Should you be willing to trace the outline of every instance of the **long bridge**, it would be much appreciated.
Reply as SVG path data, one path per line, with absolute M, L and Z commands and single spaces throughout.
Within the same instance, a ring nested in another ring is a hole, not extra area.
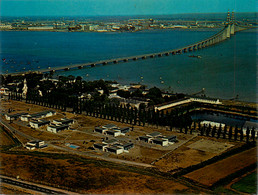
M 223 29 L 214 35 L 208 38 L 192 44 L 179 48 L 167 51 L 155 53 L 145 54 L 134 56 L 119 58 L 112 59 L 102 60 L 95 62 L 84 63 L 78 64 L 73 64 L 64 66 L 54 67 L 48 67 L 47 69 L 43 69 L 35 70 L 35 71 L 44 73 L 48 72 L 53 73 L 59 71 L 66 71 L 78 69 L 81 69 L 89 67 L 95 67 L 95 66 L 111 64 L 123 63 L 131 61 L 142 60 L 150 58 L 166 56 L 173 55 L 178 55 L 184 53 L 192 52 L 193 51 L 202 49 L 219 43 L 224 41 L 228 39 L 237 32 L 248 29 L 253 28 L 249 26 L 242 26 L 237 23 L 234 19 L 234 12 L 232 13 L 232 17 L 230 17 L 229 11 L 228 13 L 227 20 Z M 22 73 L 26 73 L 24 72 L 19 72 Z

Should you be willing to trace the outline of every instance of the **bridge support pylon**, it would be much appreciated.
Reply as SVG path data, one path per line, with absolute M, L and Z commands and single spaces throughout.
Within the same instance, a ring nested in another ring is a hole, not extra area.
M 230 28 L 230 34 L 233 35 L 235 34 L 235 24 L 232 24 Z
M 231 25 L 228 25 L 227 29 L 226 30 L 226 34 L 227 32 L 226 37 L 229 38 L 230 38 L 231 32 Z

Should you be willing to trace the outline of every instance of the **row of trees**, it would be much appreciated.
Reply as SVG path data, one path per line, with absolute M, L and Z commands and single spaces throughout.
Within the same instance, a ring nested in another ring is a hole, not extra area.
M 69 109 L 73 112 L 78 113 L 84 113 L 90 116 L 117 121 L 134 125 L 140 125 L 144 126 L 147 124 L 145 123 L 160 126 L 169 126 L 171 130 L 173 128 L 171 127 L 189 128 L 191 127 L 192 121 L 189 112 L 181 109 L 176 109 L 171 112 L 157 111 L 153 108 L 140 108 L 132 107 L 128 105 L 124 106 L 116 102 L 110 102 L 89 100 L 82 98 L 78 98 L 78 96 L 67 96 L 66 94 L 54 93 L 47 94 L 44 96 L 40 96 L 32 91 L 26 95 L 26 100 L 25 98 L 26 103 L 31 103 L 52 108 L 60 109 L 65 111 Z M 17 100 L 21 100 L 23 99 L 21 94 L 16 92 L 11 92 L 9 95 L 9 99 Z
M 243 127 L 239 128 L 238 126 L 233 127 L 231 126 L 226 126 L 226 125 L 222 128 L 221 124 L 218 129 L 216 126 L 206 125 L 201 126 L 199 122 L 199 129 L 198 127 L 201 136 L 207 136 L 226 139 L 237 141 L 237 140 L 242 141 L 244 141 L 244 137 L 245 137 L 246 142 L 249 142 L 250 140 L 255 141 L 256 138 L 255 137 L 256 132 L 254 126 L 251 130 L 248 126 L 247 128 L 244 136 L 244 132 Z M 196 124 L 194 121 L 194 127 L 192 128 L 196 129 Z
M 86 115 L 120 122 L 129 124 L 134 125 L 140 125 L 145 126 L 146 124 L 150 125 L 164 126 L 168 126 L 171 131 L 173 127 L 179 128 L 181 133 L 188 133 L 192 134 L 194 130 L 198 129 L 201 136 L 208 136 L 232 140 L 237 140 L 244 141 L 244 135 L 243 128 L 234 127 L 230 126 L 230 127 L 225 126 L 223 129 L 221 126 L 217 128 L 210 125 L 206 126 L 201 126 L 200 122 L 193 122 L 189 112 L 199 107 L 198 103 L 189 104 L 185 106 L 172 109 L 170 112 L 166 111 L 166 112 L 157 110 L 156 112 L 154 108 L 133 108 L 128 105 L 126 106 L 120 105 L 119 103 L 100 101 L 89 100 L 81 98 L 78 98 L 78 96 L 68 96 L 65 94 L 61 95 L 61 97 L 59 93 L 54 93 L 48 94 L 44 96 L 40 96 L 37 94 L 29 93 L 25 100 L 27 103 L 31 103 L 57 109 L 65 110 L 69 109 L 76 113 L 85 113 Z M 248 142 L 251 140 L 255 141 L 255 129 L 247 128 L 246 132 L 245 141 Z M 15 92 L 9 94 L 9 99 L 22 100 L 22 95 L 16 92 Z

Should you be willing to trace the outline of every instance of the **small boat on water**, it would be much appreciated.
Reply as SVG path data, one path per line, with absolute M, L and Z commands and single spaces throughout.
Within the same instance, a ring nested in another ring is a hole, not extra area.
M 189 55 L 189 57 L 199 58 L 203 58 L 201 56 L 197 55 Z

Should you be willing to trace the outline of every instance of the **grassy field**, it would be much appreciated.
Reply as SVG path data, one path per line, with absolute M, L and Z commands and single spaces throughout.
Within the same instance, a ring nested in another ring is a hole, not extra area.
M 257 194 L 257 172 L 253 172 L 232 185 L 231 188 L 232 188 L 240 192 L 242 192 L 252 194 Z
M 211 186 L 218 181 L 233 173 L 242 169 L 256 162 L 256 148 L 253 148 L 248 150 L 229 157 L 212 164 L 204 167 L 195 171 L 189 173 L 184 176 L 185 177 L 200 183 L 207 186 Z
M 91 194 L 89 193 L 100 194 L 153 194 L 194 193 L 200 193 L 199 191 L 195 191 L 188 187 L 175 181 L 159 177 L 141 173 L 138 171 L 133 172 L 125 167 L 122 171 L 119 167 L 119 165 L 109 163 L 106 165 L 104 164 L 108 162 L 90 159 L 75 159 L 71 158 L 69 159 L 56 158 L 59 156 L 55 156 L 43 157 L 35 154 L 35 156 L 10 154 L 2 153 L 0 157 L 2 174 L 11 176 L 15 176 L 19 175 L 21 179 L 30 181 L 32 180 L 45 183 L 46 185 L 53 184 L 68 187 L 70 190 L 75 189 L 82 193 Z
M 13 139 L 4 131 L 2 126 L 0 126 L 0 138 L 1 142 L 0 143 L 0 147 L 8 146 L 10 145 L 14 145 L 15 143 Z

